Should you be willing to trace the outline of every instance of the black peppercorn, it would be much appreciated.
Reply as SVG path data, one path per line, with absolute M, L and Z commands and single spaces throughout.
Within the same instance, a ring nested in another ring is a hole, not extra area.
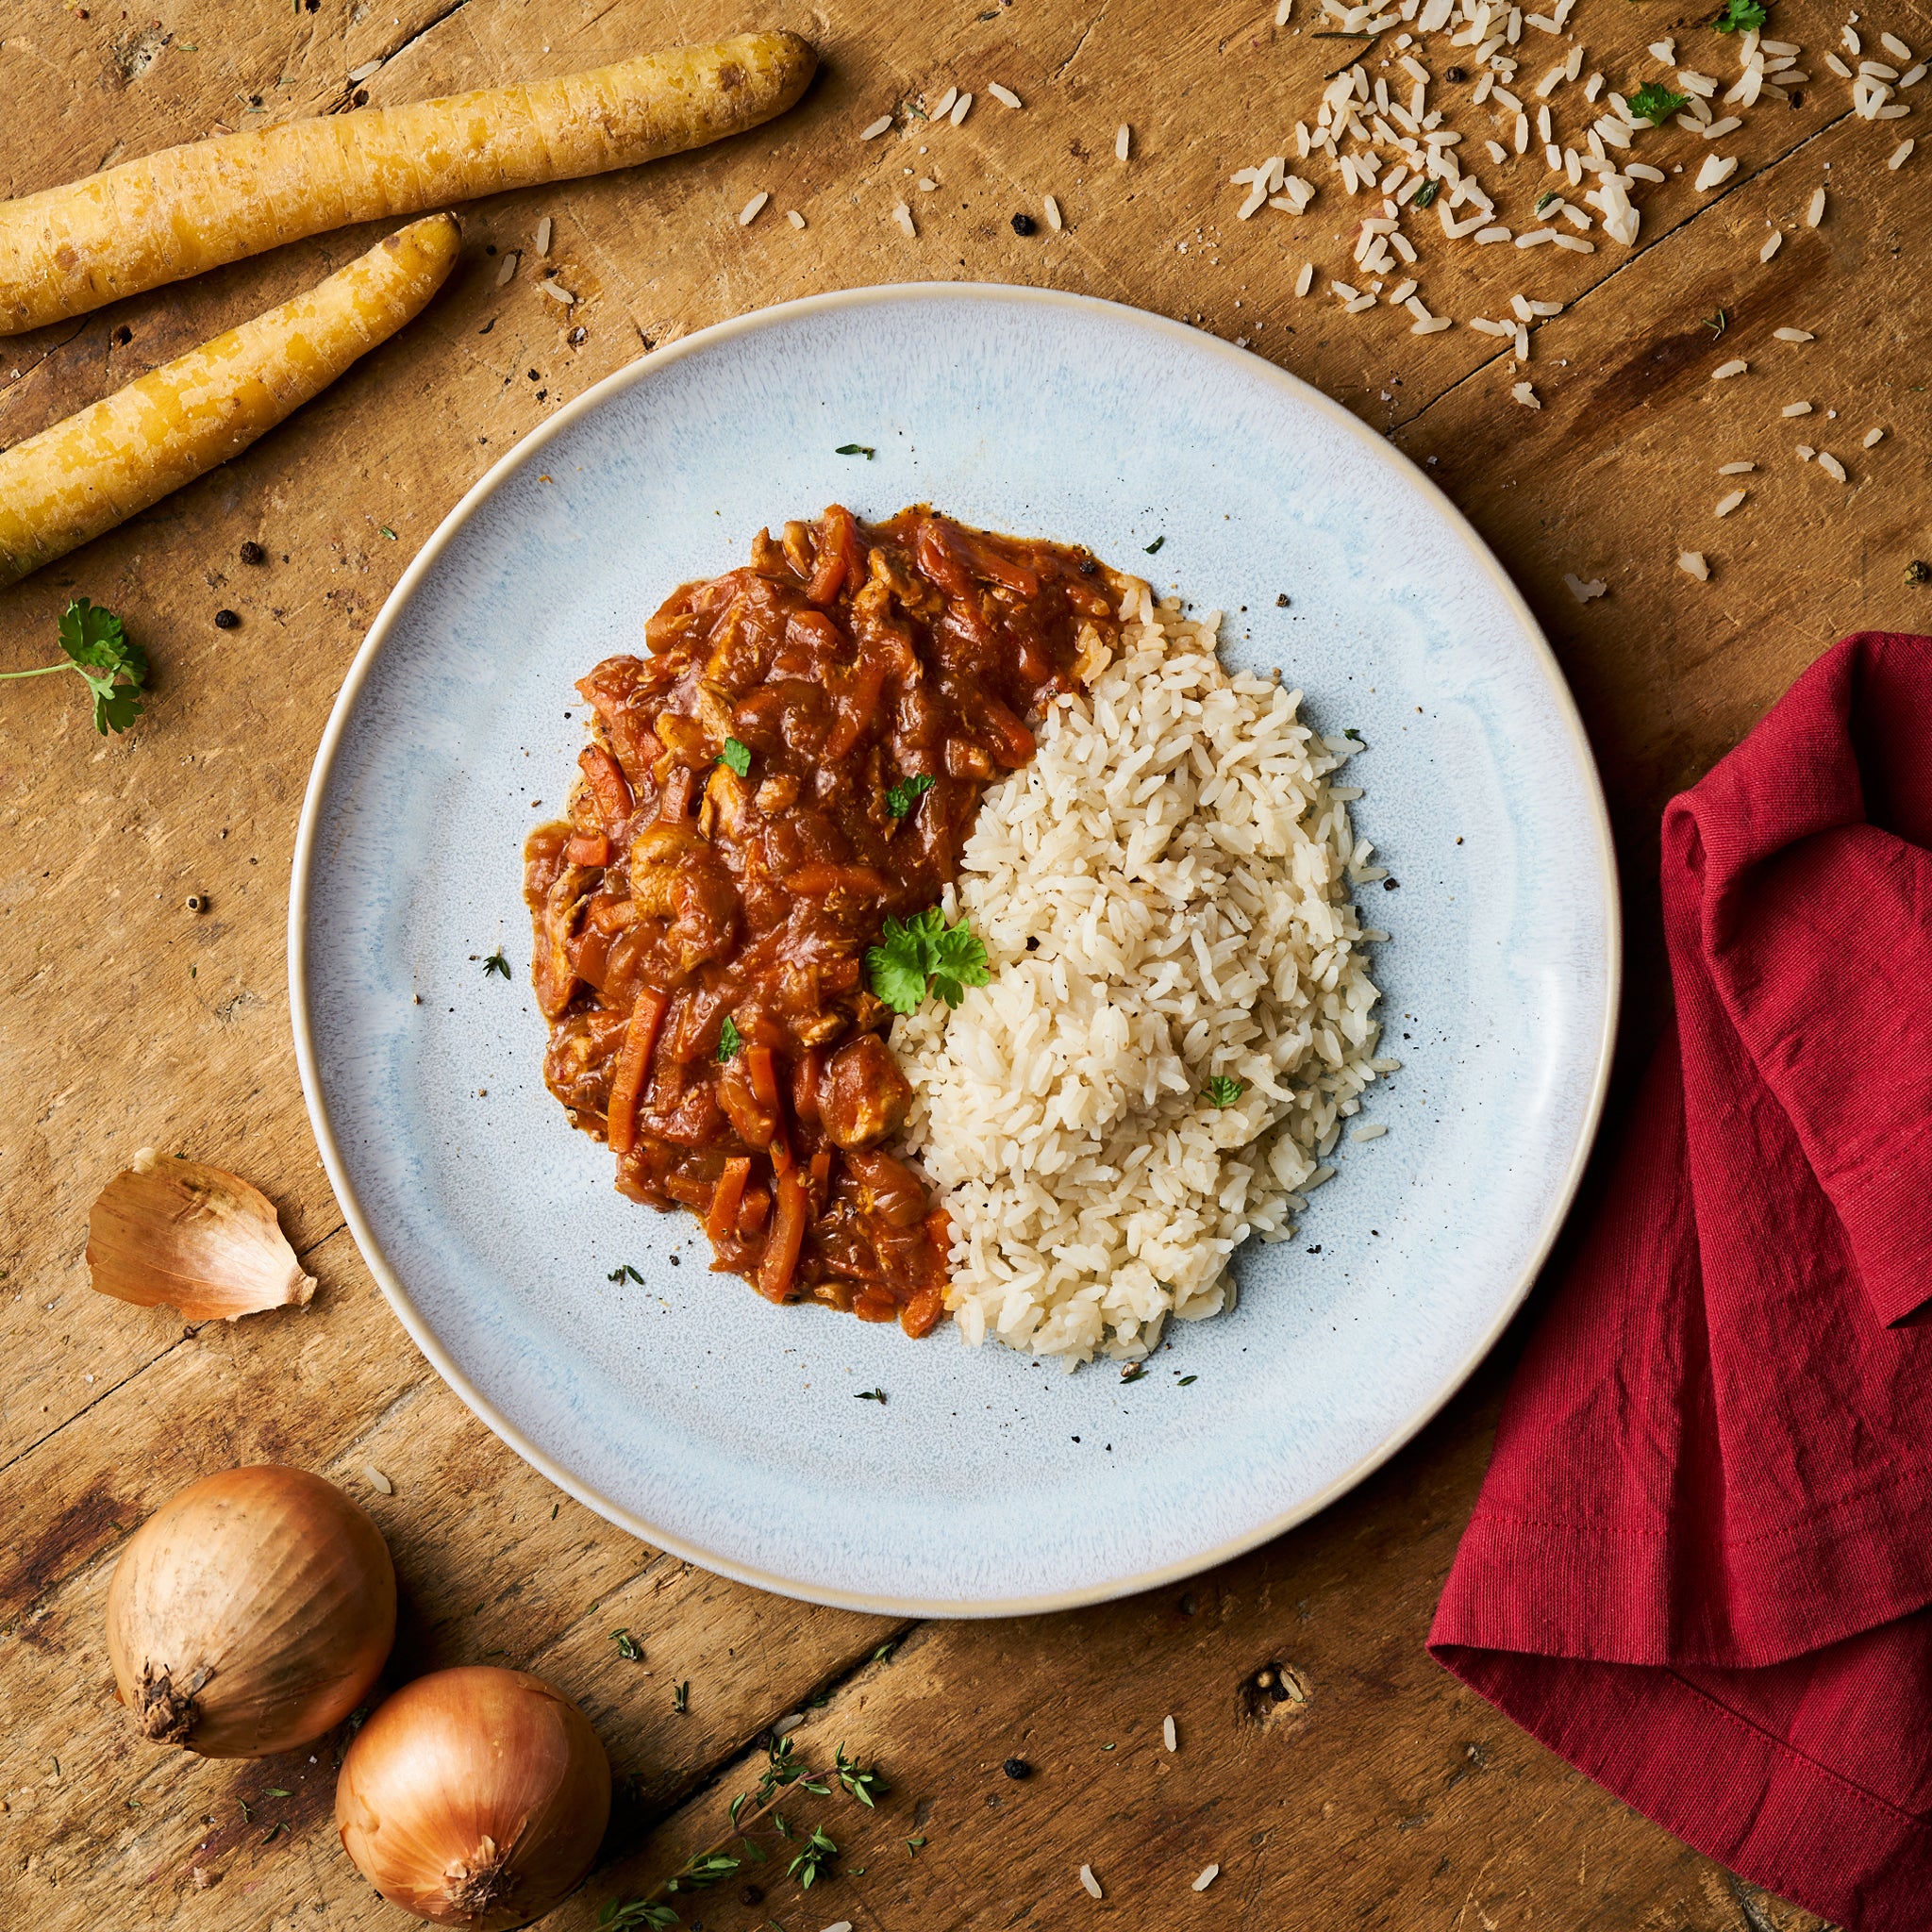
M 1290 599 L 1287 593 L 1278 593 L 1275 602 L 1277 608 L 1288 608 L 1290 604 Z
M 1458 66 L 1450 66 L 1445 70 L 1444 80 L 1452 84 L 1457 84 L 1463 82 L 1467 77 L 1465 70 Z
M 240 548 L 241 560 L 246 565 L 260 566 L 267 562 L 267 553 L 264 547 L 256 541 L 243 541 Z
M 215 613 L 214 622 L 217 627 L 224 630 L 232 630 L 240 627 L 242 620 L 237 612 L 230 608 L 224 608 Z
M 1015 233 L 1023 237 L 1031 236 L 1037 232 L 1037 225 L 1033 217 L 1024 212 L 1014 213 L 1011 219 L 1011 225 Z
M 741 1888 L 740 1895 L 741 1903 L 747 1906 L 757 1906 L 762 1902 L 764 1895 L 761 1888 L 756 1884 L 746 1884 Z
M 1008 1777 L 1016 1781 L 1023 1781 L 1031 1775 L 1032 1768 L 1025 1759 L 1016 1757 L 1010 1757 L 1004 1762 L 1003 1769 Z
M 1913 559 L 1905 566 L 1905 580 L 1912 585 L 1924 585 L 1932 581 L 1932 565 L 1922 559 Z

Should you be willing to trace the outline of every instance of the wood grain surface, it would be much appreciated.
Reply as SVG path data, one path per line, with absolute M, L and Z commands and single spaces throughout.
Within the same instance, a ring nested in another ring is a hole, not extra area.
M 283 932 L 293 827 L 308 770 L 342 672 L 393 580 L 461 491 L 521 434 L 610 370 L 708 323 L 822 289 L 904 279 L 998 279 L 1079 290 L 1187 319 L 1291 368 L 1391 436 L 1465 509 L 1532 600 L 1584 708 L 1616 819 L 1633 932 L 1623 1084 L 1654 1038 L 1663 986 L 1653 889 L 1657 815 L 1839 634 L 1927 627 L 1932 591 L 1906 580 L 1927 534 L 1925 152 L 1893 172 L 1885 159 L 1921 117 L 1871 125 L 1820 63 L 1843 17 L 1807 0 L 1777 0 L 1773 30 L 1807 49 L 1802 100 L 1760 105 L 1726 147 L 1741 165 L 1714 193 L 1690 185 L 1706 143 L 1667 128 L 1649 151 L 1687 166 L 1649 193 L 1639 245 L 1583 255 L 1424 241 L 1423 295 L 1461 326 L 1418 339 L 1401 312 L 1291 294 L 1303 261 L 1347 280 L 1357 208 L 1327 176 L 1308 213 L 1238 221 L 1230 174 L 1282 151 L 1344 50 L 1313 39 L 1311 0 L 1277 29 L 1272 1 L 974 0 L 943 9 L 858 0 L 747 13 L 719 0 L 247 0 L 120 7 L 16 0 L 0 21 L 0 186 L 20 194 L 205 132 L 563 72 L 655 44 L 771 25 L 806 32 L 827 62 L 803 107 L 767 130 L 646 169 L 469 206 L 463 260 L 428 313 L 244 457 L 0 598 L 0 670 L 47 661 L 65 600 L 84 593 L 121 611 L 156 663 L 148 714 L 125 739 L 98 740 L 70 678 L 0 686 L 0 1924 L 60 1932 L 181 1924 L 213 1931 L 401 1925 L 347 1864 L 330 1824 L 336 1741 L 264 1764 L 212 1764 L 144 1745 L 113 1703 L 100 1618 L 115 1550 L 142 1515 L 194 1474 L 254 1458 L 319 1468 L 366 1502 L 395 1550 L 406 1607 L 392 1674 L 493 1657 L 538 1669 L 585 1703 L 623 1780 L 612 1835 L 591 1883 L 547 1924 L 582 1928 L 720 1834 L 724 1802 L 755 1780 L 768 1726 L 798 1715 L 797 1748 L 875 1756 L 893 1787 L 875 1815 L 841 1797 L 800 1804 L 845 1847 L 839 1874 L 805 1896 L 773 1870 L 681 1904 L 687 1924 L 729 1928 L 1152 1925 L 1798 1932 L 1818 1923 L 1700 1859 L 1530 1742 L 1427 1660 L 1423 1636 L 1480 1475 L 1519 1333 L 1396 1462 L 1312 1524 L 1187 1587 L 1058 1618 L 907 1627 L 762 1596 L 652 1552 L 560 1496 L 471 1418 L 418 1357 L 362 1268 L 317 1161 L 289 1044 Z M 269 1191 L 321 1287 L 309 1309 L 194 1326 L 93 1296 L 81 1259 L 88 1203 L 143 1144 L 231 1166 Z M 0 441 L 11 441 L 302 287 L 371 244 L 375 229 L 330 235 L 0 346 Z M 1584 0 L 1570 26 L 1618 87 L 1655 72 L 1642 44 L 1674 32 L 1683 59 L 1729 80 L 1736 48 L 1664 1 Z M 1567 304 L 1535 331 L 1528 368 L 1467 318 L 1505 315 L 1513 291 Z M 934 129 L 920 109 L 955 81 L 978 96 L 963 126 Z M 532 238 L 545 216 L 568 309 L 536 291 Z M 1718 523 L 1724 460 L 1757 461 L 1744 508 Z M 1932 42 L 1924 11 L 1897 6 L 1865 26 Z M 1799 440 L 1840 454 L 1846 483 L 1793 457 Z M 1710 558 L 1707 584 L 1676 568 L 1680 550 Z M 1579 605 L 1565 575 L 1609 587 Z

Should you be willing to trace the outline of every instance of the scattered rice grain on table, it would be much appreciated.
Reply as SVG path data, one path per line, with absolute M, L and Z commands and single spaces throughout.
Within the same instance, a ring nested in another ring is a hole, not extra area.
M 1690 551 L 1681 552 L 1677 560 L 1679 569 L 1700 581 L 1707 581 L 1709 574 L 1707 562 L 1703 553 Z
M 1232 1303 L 1228 1257 L 1247 1236 L 1279 1241 L 1376 1073 L 1376 999 L 1349 879 L 1380 876 L 1333 780 L 1357 747 L 1344 737 L 1321 738 L 1299 715 L 1300 694 L 1273 679 L 1228 674 L 1215 654 L 1220 613 L 1191 615 L 1131 587 L 1118 658 L 1100 656 L 1086 691 L 1056 699 L 1041 724 L 1034 760 L 987 790 L 945 912 L 964 910 L 986 945 L 992 979 L 951 1013 L 935 998 L 894 1028 L 893 1044 L 915 1095 L 905 1133 L 953 1220 L 949 1305 L 966 1344 L 988 1340 L 1067 1360 L 1145 1356 L 1169 1318 L 1208 1317 Z M 1204 1091 L 1215 1075 L 1244 1083 L 1230 1105 L 1216 1108 Z
M 1192 1882 L 1191 1890 L 1197 1892 L 1205 1891 L 1214 1881 L 1219 1874 L 1221 1867 L 1217 1863 L 1209 1863 Z
M 1162 1733 L 1164 1745 L 1168 1752 L 1173 1753 L 1177 1750 L 1177 1737 L 1175 1720 L 1171 1714 L 1163 1719 Z
M 1078 1869 L 1079 1881 L 1088 1893 L 1095 1899 L 1104 1898 L 1104 1892 L 1100 1883 L 1091 1871 L 1091 1865 L 1083 1864 Z

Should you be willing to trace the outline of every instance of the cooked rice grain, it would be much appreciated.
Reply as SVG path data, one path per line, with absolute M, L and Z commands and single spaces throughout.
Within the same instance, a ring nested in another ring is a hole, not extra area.
M 964 854 L 957 902 L 986 944 L 993 978 L 951 1013 L 936 999 L 895 1027 L 892 1042 L 916 1092 L 907 1140 L 941 1192 L 954 1230 L 949 1302 L 965 1342 L 994 1339 L 1041 1356 L 1140 1357 L 1157 1344 L 1168 1315 L 1195 1320 L 1233 1305 L 1228 1257 L 1250 1233 L 1278 1241 L 1375 1073 L 1376 1001 L 1347 876 L 1370 856 L 1329 780 L 1355 749 L 1346 738 L 1323 739 L 1298 718 L 1300 696 L 1269 678 L 1228 675 L 1214 653 L 1220 613 L 1194 618 L 1134 587 L 1117 658 L 1101 658 L 1086 691 L 1053 702 L 1032 762 L 988 790 Z M 1215 1074 L 1245 1083 L 1234 1104 L 1217 1109 L 1202 1091 Z

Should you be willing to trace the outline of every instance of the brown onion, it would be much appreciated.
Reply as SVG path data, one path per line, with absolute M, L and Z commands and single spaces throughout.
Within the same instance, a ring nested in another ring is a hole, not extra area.
M 115 1569 L 107 1600 L 107 1637 L 120 1695 L 148 1738 L 213 1757 L 262 1757 L 311 1742 L 350 1714 L 370 1694 L 393 1641 L 396 1615 L 395 1574 L 382 1535 L 362 1510 L 322 1477 L 292 1468 L 258 1465 L 203 1477 L 169 1500 L 132 1536 Z
M 487 1665 L 448 1669 L 416 1680 L 392 1694 L 363 1725 L 341 1763 L 335 1813 L 343 1847 L 384 1899 L 430 1921 L 480 1932 L 508 1932 L 547 1913 L 582 1881 L 595 1857 L 610 1813 L 610 1774 L 604 1748 L 577 1705 L 537 1676 Z

